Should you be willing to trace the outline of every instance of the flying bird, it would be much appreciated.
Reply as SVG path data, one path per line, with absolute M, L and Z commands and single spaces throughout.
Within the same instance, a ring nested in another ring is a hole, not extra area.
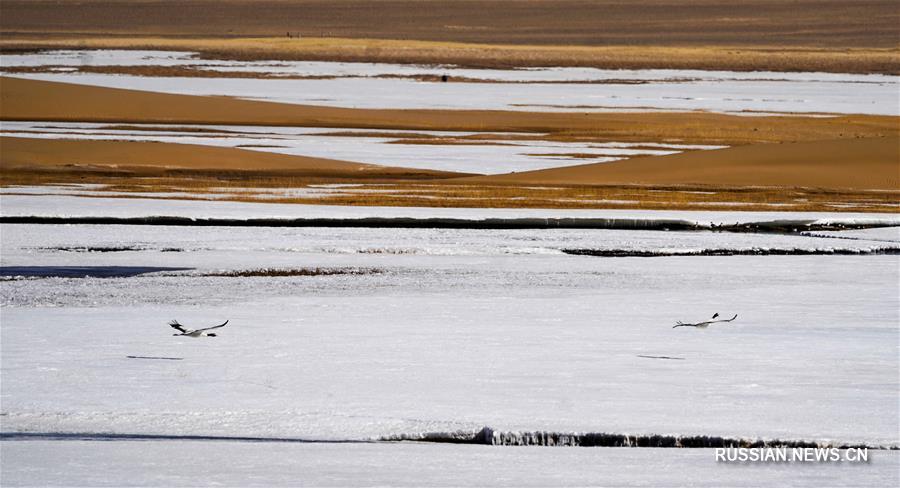
M 720 314 L 716 313 L 712 316 L 712 319 L 716 319 L 719 315 Z
M 206 328 L 196 329 L 187 329 L 176 320 L 174 320 L 167 324 L 181 333 L 172 335 L 176 336 L 199 337 L 203 336 L 210 337 L 216 337 L 216 333 L 211 333 L 207 331 L 223 327 L 228 323 L 228 319 L 222 324 Z
M 695 323 L 683 323 L 679 320 L 673 328 L 682 327 L 692 327 L 704 329 L 710 325 L 715 323 L 730 322 L 734 321 L 737 317 L 737 313 L 730 319 L 714 320 L 707 321 Z M 712 317 L 715 319 L 718 315 L 717 313 Z

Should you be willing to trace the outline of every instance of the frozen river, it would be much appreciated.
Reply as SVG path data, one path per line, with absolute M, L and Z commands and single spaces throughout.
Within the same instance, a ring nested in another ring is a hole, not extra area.
M 899 451 L 877 451 L 867 464 L 718 465 L 709 449 L 542 448 L 381 442 L 399 436 L 472 434 L 487 426 L 497 431 L 699 436 L 900 446 L 900 219 L 896 214 L 348 207 L 108 198 L 89 185 L 5 188 L 0 199 L 1 217 L 292 219 L 454 219 L 475 224 L 487 219 L 606 219 L 639 225 L 669 221 L 704 230 L 518 229 L 179 226 L 0 223 L 0 468 L 3 486 L 66 485 L 287 485 L 528 486 L 570 485 L 818 486 L 897 486 Z M 762 112 L 898 114 L 898 76 L 586 69 L 472 70 L 443 66 L 202 60 L 190 53 L 146 51 L 65 51 L 0 57 L 2 69 L 43 67 L 44 72 L 14 76 L 133 89 L 347 107 L 585 111 L 628 110 L 703 110 L 751 115 Z M 648 141 L 637 145 L 495 140 L 509 145 L 444 147 L 396 143 L 400 137 L 467 137 L 467 133 L 410 132 L 329 134 L 333 129 L 203 126 L 210 133 L 186 132 L 183 127 L 3 122 L 3 134 L 34 137 L 144 140 L 229 146 L 404 166 L 495 173 L 573 164 L 564 152 L 590 154 L 594 162 L 702 148 Z M 872 229 L 744 233 L 714 231 L 713 226 L 777 221 L 881 225 Z M 218 72 L 219 78 L 161 77 L 74 72 L 79 68 L 164 66 Z M 197 328 L 227 321 L 214 338 L 173 337 L 170 320 Z M 709 320 L 713 313 L 736 320 L 700 329 L 672 325 Z M 446 73 L 454 83 L 425 81 Z
M 857 240 L 757 234 L 587 230 L 500 230 L 215 228 L 21 225 L 2 225 L 2 266 L 62 267 L 163 266 L 191 269 L 112 278 L 26 278 L 3 282 L 3 430 L 260 436 L 323 439 L 366 439 L 395 434 L 481 429 L 691 434 L 897 444 L 898 272 L 896 256 L 767 256 L 612 258 L 566 255 L 560 249 L 857 248 L 886 245 L 886 231 L 856 232 Z M 216 339 L 174 339 L 165 323 L 174 318 L 190 326 L 231 321 Z M 227 274 L 269 268 L 350 271 L 326 276 L 236 277 Z M 704 321 L 715 311 L 739 320 L 705 330 L 671 329 L 675 321 Z M 177 360 L 134 359 L 127 356 L 182 358 Z M 676 356 L 680 360 L 660 360 L 641 356 Z
M 501 431 L 593 432 L 719 436 L 898 446 L 900 270 L 896 255 L 594 257 L 565 254 L 567 249 L 678 252 L 717 249 L 876 251 L 900 244 L 898 227 L 803 235 L 582 229 L 412 229 L 0 224 L 0 366 L 3 433 L 84 434 L 85 440 L 4 440 L 1 444 L 5 485 L 192 483 L 199 478 L 251 485 L 343 485 L 398 484 L 448 486 L 498 478 L 500 485 L 666 484 L 672 469 L 690 468 L 695 486 L 740 486 L 803 476 L 803 483 L 890 485 L 896 480 L 897 452 L 879 452 L 868 465 L 748 466 L 715 464 L 711 449 L 531 448 L 366 443 L 386 436 L 474 432 L 485 426 Z M 3 215 L 76 215 L 317 216 L 594 217 L 669 218 L 718 223 L 786 219 L 826 222 L 829 214 L 360 208 L 104 199 L 45 195 L 5 195 L 0 202 Z M 110 435 L 210 436 L 365 442 L 338 444 L 98 440 Z M 176 338 L 166 323 L 174 319 L 192 328 L 229 321 L 216 338 Z M 217 453 L 190 467 L 166 468 L 172 449 Z M 704 329 L 672 328 L 676 321 L 705 321 L 715 312 L 737 320 Z M 892 215 L 841 215 L 844 222 L 890 222 Z
M 490 486 L 511 487 L 587 486 L 622 486 L 651 487 L 677 485 L 716 488 L 774 486 L 790 481 L 791 487 L 896 486 L 900 452 L 870 452 L 869 464 L 724 464 L 714 462 L 714 452 L 709 449 L 598 449 L 498 448 L 489 446 L 349 444 L 300 444 L 241 442 L 177 442 L 166 441 L 86 442 L 13 441 L 0 443 L 4 486 L 189 486 L 198 484 L 234 486 L 380 486 L 425 487 Z M 175 452 L 189 453 L 192 463 L 172 463 Z

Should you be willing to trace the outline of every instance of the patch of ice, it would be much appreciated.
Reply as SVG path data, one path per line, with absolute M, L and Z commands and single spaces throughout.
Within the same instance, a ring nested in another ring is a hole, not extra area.
M 19 137 L 82 140 L 112 140 L 149 141 L 243 148 L 249 150 L 353 161 L 391 166 L 491 174 L 540 169 L 570 165 L 574 158 L 558 155 L 568 153 L 591 154 L 597 156 L 590 162 L 606 162 L 618 160 L 623 156 L 646 156 L 678 153 L 682 148 L 656 148 L 622 147 L 622 143 L 599 144 L 575 142 L 488 140 L 479 140 L 479 145 L 403 144 L 389 144 L 403 135 L 465 136 L 473 133 L 413 131 L 365 131 L 392 137 L 372 137 L 325 135 L 321 132 L 362 132 L 361 128 L 352 130 L 319 128 L 251 127 L 235 127 L 196 125 L 191 126 L 129 125 L 135 128 L 117 130 L 101 124 L 26 122 L 0 122 L 0 135 Z M 703 149 L 708 146 L 688 146 L 684 149 Z M 176 131 L 175 128 L 188 128 L 196 131 Z
M 900 115 L 897 89 L 900 77 L 876 75 L 869 81 L 862 81 L 855 75 L 840 75 L 836 77 L 798 76 L 794 81 L 752 78 L 714 77 L 682 83 L 648 81 L 642 84 L 552 84 L 530 83 L 513 84 L 491 83 L 426 83 L 405 79 L 363 78 L 307 79 L 200 78 L 66 73 L 25 73 L 15 77 L 189 95 L 228 96 L 257 100 L 310 105 L 326 105 L 352 108 L 445 109 L 479 109 L 583 112 L 617 110 L 700 110 L 750 115 L 754 112 L 795 113 L 852 113 L 886 115 Z
M 523 209 L 467 208 L 344 206 L 260 203 L 219 201 L 154 200 L 132 199 L 94 198 L 60 195 L 3 195 L 0 199 L 0 215 L 6 216 L 135 217 L 170 216 L 193 218 L 223 218 L 238 219 L 261 218 L 326 218 L 347 219 L 373 217 L 448 218 L 460 219 L 515 218 L 609 218 L 655 220 L 683 220 L 704 225 L 727 225 L 743 223 L 782 221 L 809 222 L 820 224 L 856 224 L 900 226 L 900 215 L 893 213 L 845 213 L 769 211 L 765 212 L 743 211 L 683 211 L 595 209 Z
M 639 486 L 753 487 L 789 484 L 799 487 L 843 486 L 896 487 L 900 470 L 900 452 L 869 452 L 871 462 L 860 466 L 846 463 L 780 463 L 732 464 L 716 463 L 713 449 L 639 449 L 627 448 L 579 449 L 493 448 L 482 446 L 419 444 L 326 444 L 184 441 L 180 440 L 104 441 L 33 441 L 0 442 L 3 480 L 11 486 L 59 486 L 144 485 L 192 486 L 197 484 L 231 486 L 296 486 L 299 482 L 311 486 L 382 486 L 415 487 L 480 486 L 488 479 L 493 487 L 593 486 L 599 484 L 624 487 Z M 172 452 L 190 451 L 192 463 L 172 463 Z

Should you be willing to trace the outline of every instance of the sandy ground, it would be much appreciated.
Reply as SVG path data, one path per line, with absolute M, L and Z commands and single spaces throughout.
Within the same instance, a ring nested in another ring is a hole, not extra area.
M 888 136 L 900 133 L 896 117 L 855 115 L 824 118 L 781 116 L 746 117 L 700 112 L 666 113 L 564 113 L 458 110 L 410 110 L 358 109 L 282 104 L 222 98 L 166 94 L 2 77 L 0 81 L 0 120 L 100 122 L 227 124 L 437 130 L 485 132 L 526 132 L 549 133 L 550 140 L 575 140 L 582 137 L 592 141 L 678 142 L 732 145 L 755 143 Z
M 102 182 L 129 191 L 216 187 L 227 181 L 247 186 L 290 187 L 328 180 L 353 181 L 392 180 L 396 192 L 322 197 L 318 203 L 354 205 L 409 205 L 466 206 L 498 207 L 573 206 L 632 208 L 711 208 L 739 204 L 744 210 L 769 209 L 774 205 L 800 210 L 834 210 L 837 203 L 851 210 L 894 211 L 896 200 L 900 147 L 896 117 L 862 115 L 831 117 L 768 116 L 746 117 L 699 112 L 677 113 L 545 113 L 449 110 L 373 110 L 291 105 L 213 97 L 175 95 L 8 78 L 0 82 L 1 120 L 227 124 L 519 132 L 554 141 L 598 141 L 673 142 L 740 146 L 724 150 L 691 152 L 665 157 L 634 158 L 625 162 L 575 166 L 561 169 L 467 178 L 454 174 L 319 159 L 278 155 L 234 149 L 169 144 L 113 141 L 42 141 L 4 137 L 0 160 L 4 184 L 40 184 L 56 182 Z M 434 185 L 424 193 L 421 188 L 403 190 L 403 180 L 425 180 Z M 712 202 L 706 193 L 687 192 L 662 194 L 658 191 L 699 189 L 716 191 Z M 127 179 L 134 172 L 159 179 L 141 181 L 141 189 Z M 533 188 L 538 185 L 557 185 L 552 191 Z M 589 186 L 591 191 L 572 190 Z
M 452 173 L 415 169 L 396 168 L 319 158 L 287 155 L 239 149 L 186 144 L 172 144 L 149 142 L 119 141 L 53 140 L 12 137 L 0 137 L 0 167 L 7 172 L 22 169 L 37 170 L 101 172 L 149 175 L 181 170 L 229 172 L 272 173 L 285 176 L 381 178 L 388 177 L 416 179 L 421 178 L 445 178 L 456 174 Z
M 813 187 L 839 189 L 863 189 L 900 190 L 900 137 L 885 137 L 868 139 L 836 140 L 742 146 L 711 151 L 692 151 L 673 155 L 633 158 L 626 161 L 583 165 L 494 176 L 467 178 L 467 182 L 483 183 L 604 185 L 617 184 L 672 185 L 696 184 L 727 187 L 756 185 L 786 187 Z

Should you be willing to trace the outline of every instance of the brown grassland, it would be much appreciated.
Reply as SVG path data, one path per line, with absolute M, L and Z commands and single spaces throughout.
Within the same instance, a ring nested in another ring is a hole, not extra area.
M 238 59 L 277 59 L 457 64 L 474 67 L 585 66 L 608 68 L 687 68 L 706 69 L 899 73 L 900 69 L 900 11 L 892 0 L 796 0 L 789 2 L 770 0 L 694 0 L 686 3 L 663 0 L 461 0 L 455 1 L 419 0 L 4 0 L 0 8 L 0 50 L 27 50 L 53 48 L 111 48 L 189 50 L 211 57 Z
M 5 36 L 28 33 L 40 35 L 95 35 L 191 37 L 284 37 L 288 31 L 307 37 L 334 37 L 550 45 L 669 45 L 737 45 L 861 47 L 896 47 L 900 13 L 892 0 L 795 0 L 788 2 L 773 0 L 694 0 L 677 3 L 667 0 L 307 0 L 3 0 L 1 26 Z
M 95 195 L 104 196 L 105 191 L 117 198 L 154 198 L 204 200 L 213 196 L 218 200 L 251 202 L 370 206 L 466 207 L 475 208 L 604 208 L 682 210 L 733 210 L 850 211 L 897 212 L 899 190 L 886 191 L 797 187 L 719 187 L 707 185 L 531 185 L 472 183 L 444 180 L 351 179 L 270 174 L 162 170 L 154 175 L 136 175 L 124 170 L 70 170 L 57 172 L 33 170 L 7 171 L 0 166 L 0 183 L 8 194 L 16 194 L 15 185 L 61 185 L 87 183 L 107 185 Z M 336 183 L 364 183 L 359 192 L 349 189 L 301 197 L 277 194 L 277 190 Z M 167 193 L 165 197 L 153 197 L 147 193 Z
M 0 39 L 0 50 L 10 52 L 50 49 L 133 49 L 191 51 L 210 59 L 369 62 L 451 65 L 476 68 L 506 68 L 556 66 L 614 69 L 701 69 L 747 71 L 816 71 L 820 72 L 900 74 L 900 47 L 856 48 L 767 46 L 557 46 L 472 44 L 452 42 L 335 38 L 306 38 L 300 39 L 266 38 L 211 39 L 207 38 L 176 39 L 152 37 L 89 37 L 52 39 L 27 37 L 17 38 Z M 197 71 L 174 70 L 176 75 L 203 75 Z

